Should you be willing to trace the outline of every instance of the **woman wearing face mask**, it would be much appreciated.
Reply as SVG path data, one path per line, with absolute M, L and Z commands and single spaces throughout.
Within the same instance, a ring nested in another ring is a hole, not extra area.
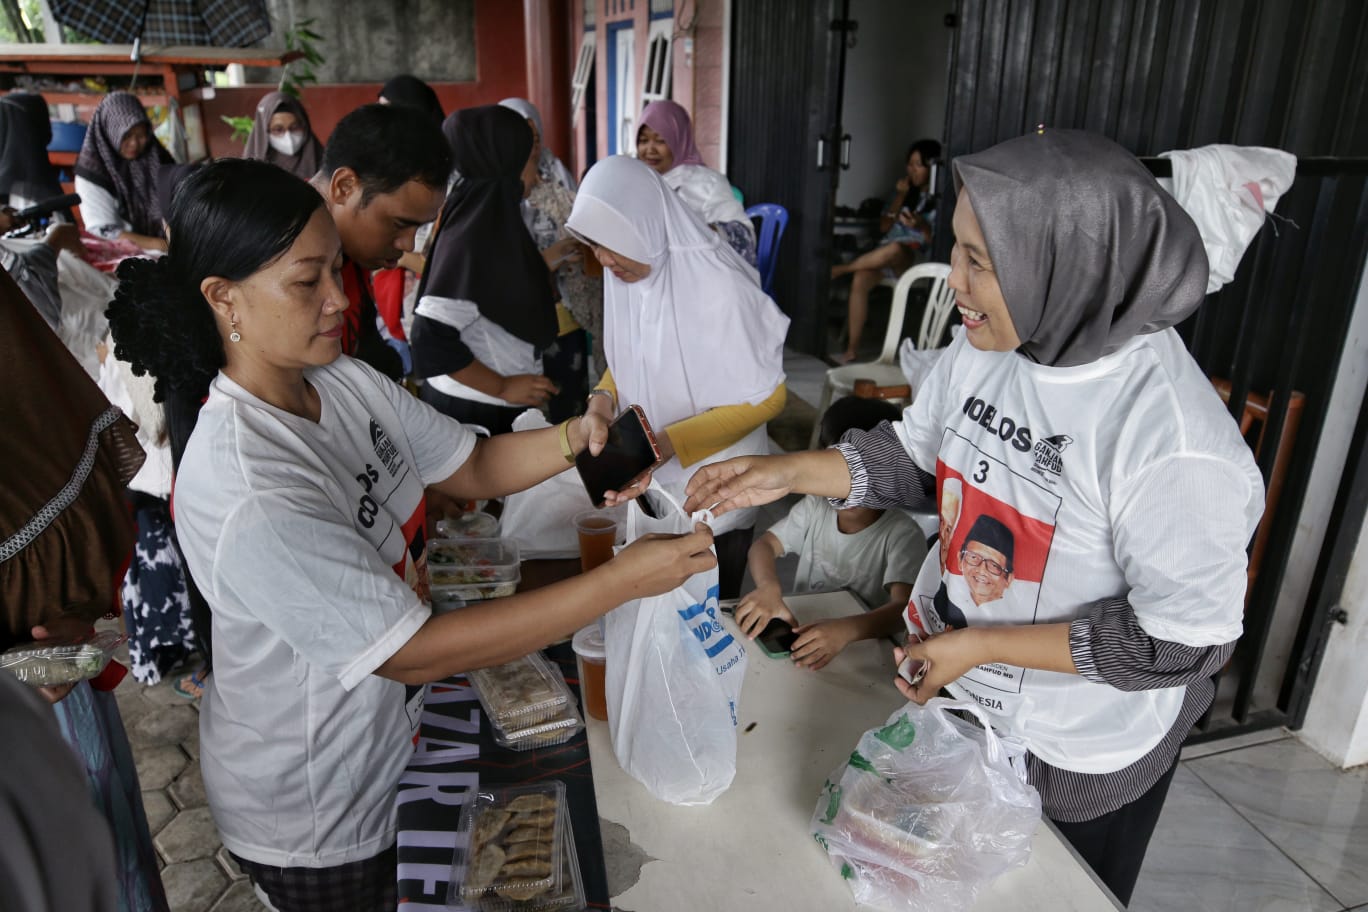
M 681 500 L 690 467 L 743 454 L 768 453 L 766 422 L 781 412 L 786 396 L 782 349 L 789 321 L 759 286 L 756 273 L 672 191 L 660 177 L 638 160 L 615 155 L 591 167 L 578 193 L 566 228 L 591 248 L 604 268 L 604 326 L 608 371 L 591 397 L 587 414 L 609 420 L 626 405 L 640 404 L 651 422 L 666 462 L 655 474 L 663 487 Z M 721 598 L 738 596 L 754 526 L 754 512 L 741 509 L 716 521 Z
M 318 172 L 325 148 L 313 133 L 307 113 L 301 102 L 293 96 L 278 91 L 269 93 L 261 99 L 255 110 L 253 127 L 248 139 L 243 157 L 270 162 L 305 180 L 311 179 Z
M 86 230 L 100 237 L 127 240 L 147 250 L 165 251 L 166 243 L 162 236 L 162 214 L 157 196 L 158 176 L 161 165 L 171 163 L 171 156 L 155 137 L 149 120 L 140 100 L 128 92 L 113 92 L 106 96 L 93 115 L 75 166 L 75 191 L 81 198 L 80 210 Z
M 1262 478 L 1229 413 L 1173 328 L 1204 301 L 1208 267 L 1195 224 L 1134 157 L 1107 139 L 1082 132 L 1045 130 L 954 161 L 958 197 L 950 281 L 965 325 L 899 422 L 849 435 L 833 450 L 709 465 L 690 481 L 690 506 L 755 507 L 792 491 L 830 496 L 850 506 L 935 505 L 953 488 L 960 502 L 944 570 L 933 551 L 913 587 L 906 624 L 926 641 L 908 644 L 905 655 L 929 664 L 918 687 L 895 678 L 902 695 L 921 704 L 945 687 L 958 698 L 973 698 L 1029 747 L 1028 770 L 1047 814 L 1123 903 L 1130 897 L 1185 737 L 1215 696 L 1212 677 L 1224 665 L 1241 633 L 1246 581 L 1246 546 L 1263 510 Z

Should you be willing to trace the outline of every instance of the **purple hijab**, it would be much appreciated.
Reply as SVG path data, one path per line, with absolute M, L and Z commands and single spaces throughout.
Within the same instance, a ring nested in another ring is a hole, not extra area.
M 705 165 L 695 143 L 689 114 L 683 107 L 671 100 L 662 100 L 649 103 L 643 110 L 640 123 L 641 127 L 649 127 L 661 136 L 669 147 L 673 158 L 672 168 L 687 164 Z

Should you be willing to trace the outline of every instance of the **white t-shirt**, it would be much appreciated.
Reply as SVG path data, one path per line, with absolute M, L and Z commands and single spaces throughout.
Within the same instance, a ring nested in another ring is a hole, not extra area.
M 927 553 L 926 538 L 913 520 L 900 510 L 887 510 L 871 525 L 854 533 L 842 533 L 837 526 L 838 512 L 825 498 L 807 496 L 794 505 L 787 515 L 768 530 L 781 542 L 785 554 L 798 553 L 799 560 L 794 583 L 795 592 L 822 591 L 849 586 L 873 609 L 887 602 L 887 588 L 896 583 L 912 584 Z
M 963 492 L 957 515 L 949 498 L 950 549 L 944 570 L 934 548 L 916 581 L 908 611 L 908 628 L 937 633 L 945 626 L 1071 622 L 1099 599 L 1128 598 L 1141 627 L 1152 637 L 1191 646 L 1221 645 L 1240 636 L 1246 584 L 1246 547 L 1262 512 L 1264 487 L 1251 453 L 1219 397 L 1172 329 L 1137 337 L 1117 352 L 1090 364 L 1065 369 L 1039 366 L 1016 354 L 977 351 L 961 335 L 938 362 L 896 430 L 914 463 L 937 476 L 938 499 L 951 478 Z M 1112 773 L 1138 760 L 1161 740 L 1176 720 L 1185 688 L 1125 691 L 1072 675 L 994 664 L 971 669 L 949 688 L 956 696 L 976 699 L 1050 765 L 1086 773 Z M 972 538 L 996 566 L 971 566 L 959 556 Z
M 428 619 L 424 486 L 447 478 L 466 461 L 474 445 L 474 435 L 358 361 L 343 356 L 331 365 L 305 372 L 322 400 L 317 424 L 268 405 L 222 374 L 215 379 L 186 451 L 175 487 L 176 530 L 187 561 L 212 610 L 213 668 L 201 713 L 201 764 L 208 800 L 225 847 L 248 860 L 279 866 L 326 867 L 368 858 L 388 848 L 395 838 L 394 791 L 409 756 L 421 709 L 421 690 L 373 675 Z

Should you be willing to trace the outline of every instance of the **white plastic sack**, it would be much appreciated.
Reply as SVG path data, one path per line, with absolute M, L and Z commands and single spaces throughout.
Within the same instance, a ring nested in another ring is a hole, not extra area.
M 664 595 L 630 602 L 605 615 L 606 681 L 609 722 L 615 754 L 623 769 L 643 784 L 654 796 L 673 804 L 709 804 L 729 787 L 735 775 L 737 707 L 746 669 L 746 650 L 723 625 L 718 606 L 718 574 L 716 568 L 689 578 L 683 586 Z M 627 522 L 628 542 L 650 532 L 681 533 L 692 531 L 693 521 L 655 481 L 644 495 L 660 519 L 647 516 L 634 500 L 629 506 Z
M 1189 150 L 1163 152 L 1159 157 L 1172 159 L 1173 176 L 1171 180 L 1161 179 L 1160 183 L 1193 219 L 1197 226 L 1209 261 L 1208 295 L 1232 279 L 1248 246 L 1281 196 L 1291 185 L 1295 177 L 1296 157 L 1279 149 L 1216 144 Z
M 574 558 L 579 556 L 578 538 L 573 521 L 574 514 L 594 508 L 577 471 L 568 469 L 526 490 L 508 495 L 505 499 L 500 522 L 500 536 L 517 542 L 522 557 L 543 559 Z M 529 409 L 513 421 L 513 431 L 531 430 L 551 426 L 539 410 Z
M 917 348 L 909 336 L 900 343 L 898 355 L 900 368 L 907 379 L 914 398 L 936 363 L 947 349 L 943 348 L 922 350 Z M 952 335 L 959 330 L 960 326 L 956 325 L 952 330 Z
M 911 702 L 891 715 L 885 726 L 865 732 L 849 760 L 825 784 L 812 819 L 812 833 L 861 903 L 881 909 L 908 912 L 970 908 L 980 887 L 1008 869 L 1025 865 L 1042 810 L 1038 793 L 1025 782 L 1024 746 L 993 733 L 986 714 L 973 702 L 935 698 L 922 707 Z M 974 714 L 985 725 L 981 729 L 947 712 L 960 709 Z
M 95 347 L 108 335 L 109 327 L 105 312 L 114 295 L 117 282 L 113 276 L 101 272 L 64 249 L 58 256 L 58 285 L 62 304 L 61 321 L 58 331 L 59 337 L 92 379 L 98 380 L 100 366 Z

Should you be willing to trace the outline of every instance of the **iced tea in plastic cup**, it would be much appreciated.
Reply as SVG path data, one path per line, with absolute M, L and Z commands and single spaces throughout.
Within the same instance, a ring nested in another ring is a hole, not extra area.
M 585 712 L 593 718 L 607 721 L 608 715 L 606 700 L 606 652 L 601 631 L 598 623 L 592 623 L 574 634 L 572 645 L 577 657 L 581 692 Z
M 581 557 L 582 572 L 587 572 L 611 560 L 617 531 L 617 523 L 613 515 L 598 511 L 584 511 L 574 517 Z

